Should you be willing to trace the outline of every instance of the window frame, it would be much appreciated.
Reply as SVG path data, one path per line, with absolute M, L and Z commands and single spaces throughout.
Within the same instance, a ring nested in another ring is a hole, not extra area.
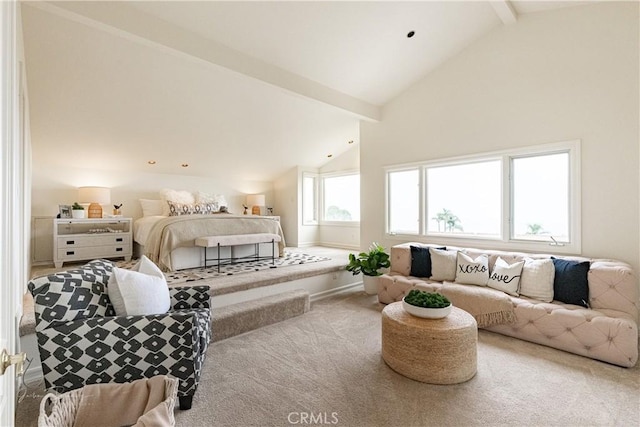
M 319 202 L 318 204 L 319 196 L 319 173 L 306 172 L 302 172 L 302 177 L 301 190 L 302 200 L 301 209 L 302 225 L 318 225 L 319 221 L 318 219 L 319 215 Z M 306 202 L 309 197 L 305 190 L 305 179 L 312 178 L 314 181 L 313 190 L 313 194 L 311 195 L 313 206 L 313 218 L 307 218 L 305 214 L 305 206 Z
M 389 240 L 405 241 L 410 240 L 443 244 L 462 247 L 487 246 L 497 249 L 539 252 L 548 252 L 581 254 L 581 202 L 580 139 L 560 142 L 485 153 L 388 166 L 384 168 L 385 174 L 385 235 Z M 452 235 L 447 233 L 427 232 L 427 170 L 432 167 L 452 166 L 482 162 L 498 159 L 501 161 L 501 191 L 502 211 L 499 237 L 472 236 L 468 234 Z M 514 213 L 513 209 L 514 191 L 512 176 L 512 159 L 548 155 L 568 152 L 569 177 L 568 182 L 568 223 L 569 242 L 560 242 L 512 238 L 514 225 Z M 419 211 L 420 225 L 418 234 L 395 233 L 390 231 L 390 197 L 389 174 L 417 168 L 420 172 Z
M 345 221 L 325 220 L 325 179 L 332 178 L 357 175 L 360 176 L 360 170 L 348 170 L 350 171 L 345 171 L 326 173 L 322 173 L 318 175 L 318 189 L 319 187 L 318 196 L 318 222 L 320 225 L 341 226 L 359 226 L 361 220 L 355 221 Z M 360 192 L 358 192 L 359 204 L 360 202 Z

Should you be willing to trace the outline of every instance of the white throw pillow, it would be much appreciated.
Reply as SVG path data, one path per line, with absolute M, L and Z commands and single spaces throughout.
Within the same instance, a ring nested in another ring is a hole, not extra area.
M 117 316 L 136 315 L 145 315 L 166 313 L 170 307 L 170 295 L 165 276 L 159 268 L 151 261 L 145 256 L 130 270 L 114 267 L 108 283 L 108 294 Z
M 144 217 L 151 216 L 158 216 L 163 215 L 164 205 L 166 204 L 163 200 L 139 199 L 142 209 Z
M 502 291 L 513 296 L 519 296 L 518 292 L 524 261 L 517 262 L 513 264 L 509 264 L 501 258 L 499 256 L 494 266 L 493 271 L 490 276 L 487 285 L 492 288 Z
M 220 206 L 228 206 L 226 200 L 224 196 L 219 194 L 212 195 L 199 191 L 195 195 L 196 203 L 216 203 Z
M 555 268 L 552 259 L 540 259 L 536 260 L 527 258 L 523 267 L 520 283 L 520 294 L 532 298 L 547 302 L 552 302 L 554 295 L 553 284 L 554 286 Z
M 173 202 L 175 203 L 191 205 L 195 203 L 195 199 L 193 194 L 189 191 L 181 190 L 164 189 L 159 192 L 163 201 L 163 215 L 168 216 L 169 214 L 169 206 L 167 202 Z
M 489 278 L 488 254 L 480 254 L 477 258 L 473 259 L 469 256 L 461 252 L 458 252 L 457 257 L 457 263 L 455 277 L 455 283 L 468 284 L 482 286 L 486 286 Z
M 456 276 L 456 267 L 457 251 L 453 251 L 441 250 L 433 248 L 429 248 L 430 258 L 431 256 L 432 271 L 431 280 L 438 281 L 454 281 Z

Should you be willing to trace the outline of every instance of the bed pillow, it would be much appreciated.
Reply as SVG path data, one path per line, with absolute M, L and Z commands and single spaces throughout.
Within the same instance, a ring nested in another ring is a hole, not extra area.
M 502 291 L 513 296 L 519 296 L 519 287 L 524 261 L 520 261 L 513 264 L 509 264 L 501 258 L 499 256 L 496 261 L 492 272 L 487 283 L 489 287 Z
M 168 216 L 169 214 L 169 207 L 167 202 L 170 202 L 184 204 L 194 204 L 195 200 L 194 196 L 190 191 L 180 190 L 164 189 L 160 191 L 160 195 L 163 201 L 165 202 L 163 208 L 163 215 Z
M 457 251 L 441 250 L 434 248 L 429 248 L 429 254 L 430 252 L 432 270 L 431 279 L 435 281 L 454 281 L 456 276 L 456 269 Z
M 217 194 L 212 195 L 199 191 L 195 195 L 195 203 L 215 203 L 220 207 L 224 206 L 228 206 L 226 199 L 223 195 Z
M 455 283 L 483 286 L 486 286 L 489 278 L 489 259 L 487 254 L 482 254 L 474 259 L 467 255 L 461 252 L 457 252 L 457 262 L 455 276 Z
M 219 212 L 219 207 L 217 203 L 205 203 L 187 204 L 183 204 L 171 202 L 167 202 L 169 209 L 169 216 L 174 216 L 206 214 L 213 214 Z
M 546 302 L 551 302 L 554 298 L 554 285 L 555 269 L 552 259 L 536 259 L 526 258 L 524 264 L 520 281 L 520 294 L 528 297 Z
M 139 262 L 130 270 L 114 267 L 108 283 L 108 294 L 117 316 L 162 314 L 167 312 L 170 307 L 170 295 L 165 276 L 159 268 L 144 255 Z
M 166 203 L 162 201 L 164 200 L 139 199 L 142 209 L 143 215 L 144 217 L 151 216 L 158 216 L 163 215 L 163 208 Z
M 589 295 L 588 280 L 588 274 L 590 267 L 590 261 L 577 261 L 562 259 L 552 258 L 555 270 L 554 284 L 553 287 L 555 300 L 569 304 L 579 305 L 588 308 Z
M 411 268 L 410 275 L 416 277 L 423 277 L 427 278 L 431 277 L 432 272 L 432 268 L 431 259 L 429 251 L 429 247 L 421 246 L 410 246 L 411 254 Z M 441 247 L 440 250 L 446 250 L 446 247 Z

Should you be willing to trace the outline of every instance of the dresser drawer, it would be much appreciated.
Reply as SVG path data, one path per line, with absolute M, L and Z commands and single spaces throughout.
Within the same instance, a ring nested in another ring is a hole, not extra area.
M 57 244 L 58 249 L 89 247 L 107 245 L 115 245 L 128 246 L 131 238 L 130 234 L 110 233 L 109 234 L 93 235 L 72 236 L 58 237 L 57 241 L 58 245 Z
M 77 247 L 59 248 L 57 253 L 58 259 L 67 261 L 76 260 L 80 260 L 105 257 L 103 258 L 118 257 L 127 257 L 131 255 L 131 247 L 127 244 L 125 245 L 104 246 L 84 247 Z

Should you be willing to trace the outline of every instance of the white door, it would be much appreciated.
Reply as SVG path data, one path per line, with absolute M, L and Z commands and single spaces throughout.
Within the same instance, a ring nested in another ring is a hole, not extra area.
M 0 49 L 2 53 L 0 67 L 0 258 L 0 354 L 4 348 L 9 355 L 17 354 L 19 350 L 17 331 L 18 321 L 21 311 L 21 293 L 27 276 L 28 260 L 28 232 L 26 227 L 30 213 L 29 203 L 30 185 L 29 171 L 27 160 L 29 154 L 24 132 L 20 125 L 24 117 L 18 100 L 20 96 L 18 88 L 22 86 L 17 68 L 17 13 L 15 1 L 1 1 L 0 6 Z M 0 378 L 0 426 L 13 426 L 15 421 L 15 395 L 16 389 L 15 366 L 10 366 Z

